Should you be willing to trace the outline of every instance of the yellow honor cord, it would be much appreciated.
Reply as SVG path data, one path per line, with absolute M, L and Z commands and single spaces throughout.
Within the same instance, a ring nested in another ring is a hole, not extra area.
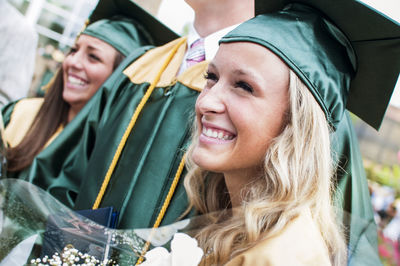
M 184 37 L 173 49 L 161 68 L 158 74 L 153 81 L 143 97 L 137 107 L 130 121 L 118 146 L 111 163 L 104 178 L 102 185 L 95 201 L 93 205 L 92 209 L 98 209 L 102 200 L 112 175 L 114 171 L 123 149 L 130 134 L 134 126 L 139 115 L 154 89 L 160 79 L 161 75 L 167 67 L 170 62 L 180 46 L 187 40 Z
M 148 250 L 150 245 L 150 242 L 155 231 L 154 229 L 159 227 L 163 218 L 164 218 L 165 214 L 173 196 L 176 188 L 179 181 L 184 168 L 186 153 L 182 158 L 175 176 L 168 193 L 162 207 L 154 224 L 150 234 L 149 238 L 146 243 L 142 250 L 141 254 L 136 264 L 137 265 L 141 264 L 143 262 L 144 256 Z

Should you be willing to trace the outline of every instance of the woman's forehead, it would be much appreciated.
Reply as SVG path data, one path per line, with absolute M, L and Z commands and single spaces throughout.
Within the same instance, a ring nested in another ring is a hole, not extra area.
M 79 45 L 84 44 L 89 47 L 95 49 L 100 49 L 102 50 L 111 48 L 114 52 L 115 48 L 112 45 L 96 37 L 85 34 L 81 34 L 75 43 Z
M 210 64 L 210 67 L 220 67 L 221 63 L 227 65 L 239 74 L 248 74 L 250 75 L 259 72 L 264 72 L 283 71 L 288 73 L 289 69 L 285 62 L 280 59 L 277 55 L 267 48 L 258 44 L 250 42 L 233 42 L 229 43 L 222 43 L 215 57 Z
M 221 53 L 232 53 L 235 55 L 239 55 L 237 56 L 245 58 L 248 56 L 255 56 L 259 57 L 263 59 L 274 60 L 277 64 L 279 60 L 281 63 L 287 65 L 280 58 L 279 56 L 269 49 L 257 43 L 245 41 L 239 41 L 237 42 L 221 43 L 218 50 L 219 52 L 221 49 Z

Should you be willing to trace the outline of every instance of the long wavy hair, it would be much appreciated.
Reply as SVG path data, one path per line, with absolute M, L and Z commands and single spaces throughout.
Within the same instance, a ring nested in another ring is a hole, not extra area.
M 63 98 L 63 86 L 64 82 L 63 77 L 63 70 L 61 65 L 52 79 L 45 88 L 46 91 L 43 103 L 34 119 L 30 128 L 21 142 L 14 147 L 8 148 L 6 153 L 7 161 L 7 170 L 11 172 L 21 171 L 22 170 L 30 165 L 37 154 L 39 154 L 53 134 L 55 133 L 60 126 L 65 126 L 68 122 L 68 114 L 70 106 Z M 113 71 L 122 62 L 125 57 L 118 50 L 114 60 Z
M 188 174 L 185 178 L 184 184 L 189 198 L 189 209 L 194 207 L 199 213 L 204 214 L 208 213 L 209 224 L 199 231 L 196 236 L 200 246 L 208 253 L 202 263 L 209 265 L 222 265 L 238 254 L 250 248 L 259 242 L 277 235 L 294 219 L 299 216 L 301 212 L 305 207 L 310 209 L 313 219 L 317 225 L 329 252 L 332 265 L 343 265 L 346 259 L 346 247 L 341 227 L 336 220 L 332 202 L 333 172 L 335 165 L 331 156 L 329 133 L 330 128 L 322 110 L 307 88 L 291 70 L 290 74 L 289 97 L 289 103 L 284 126 L 280 135 L 273 139 L 266 153 L 263 168 L 264 174 L 253 181 L 242 190 L 243 198 L 242 206 L 238 210 L 241 215 L 229 215 L 221 219 L 220 211 L 230 209 L 229 197 L 223 175 L 206 171 L 195 164 L 190 158 L 196 143 L 192 143 L 188 150 L 187 163 Z M 198 131 L 194 129 L 193 141 L 197 140 Z

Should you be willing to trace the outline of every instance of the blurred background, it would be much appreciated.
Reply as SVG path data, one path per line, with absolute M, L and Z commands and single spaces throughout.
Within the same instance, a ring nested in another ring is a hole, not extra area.
M 376 131 L 353 115 L 353 119 L 358 137 L 366 171 L 370 186 L 371 197 L 376 216 L 376 221 L 379 227 L 379 251 L 384 265 L 400 265 L 400 248 L 398 244 L 400 235 L 400 82 L 398 82 L 380 131 Z M 35 71 L 29 95 L 34 96 L 43 95 L 42 87 L 49 81 L 58 65 L 63 61 L 65 53 L 74 42 L 76 35 L 80 32 L 92 10 L 99 0 L 6 0 L 19 10 L 34 27 L 39 35 L 39 40 L 35 65 Z M 188 26 L 193 20 L 194 13 L 183 0 L 135 0 L 139 4 L 170 27 L 179 34 L 184 35 L 188 30 Z M 366 3 L 388 16 L 400 25 L 400 0 L 362 0 Z
M 35 71 L 29 95 L 32 96 L 39 96 L 44 94 L 42 87 L 50 80 L 58 64 L 63 61 L 65 54 L 74 42 L 77 35 L 84 26 L 87 19 L 99 0 L 79 0 L 75 1 L 63 0 L 5 0 L 18 9 L 34 27 L 39 36 L 37 55 L 35 66 Z M 160 18 L 179 34 L 184 34 L 188 31 L 188 26 L 193 19 L 193 11 L 186 4 L 183 0 L 137 0 L 136 2 L 152 14 Z M 171 9 L 176 6 L 178 9 Z

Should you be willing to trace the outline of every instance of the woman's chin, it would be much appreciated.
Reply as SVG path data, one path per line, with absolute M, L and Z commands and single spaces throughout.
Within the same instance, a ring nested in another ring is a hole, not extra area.
M 216 172 L 221 172 L 221 167 L 216 163 L 220 161 L 212 156 L 202 153 L 196 153 L 196 151 L 194 151 L 192 155 L 192 159 L 195 164 L 201 168 L 207 171 Z

